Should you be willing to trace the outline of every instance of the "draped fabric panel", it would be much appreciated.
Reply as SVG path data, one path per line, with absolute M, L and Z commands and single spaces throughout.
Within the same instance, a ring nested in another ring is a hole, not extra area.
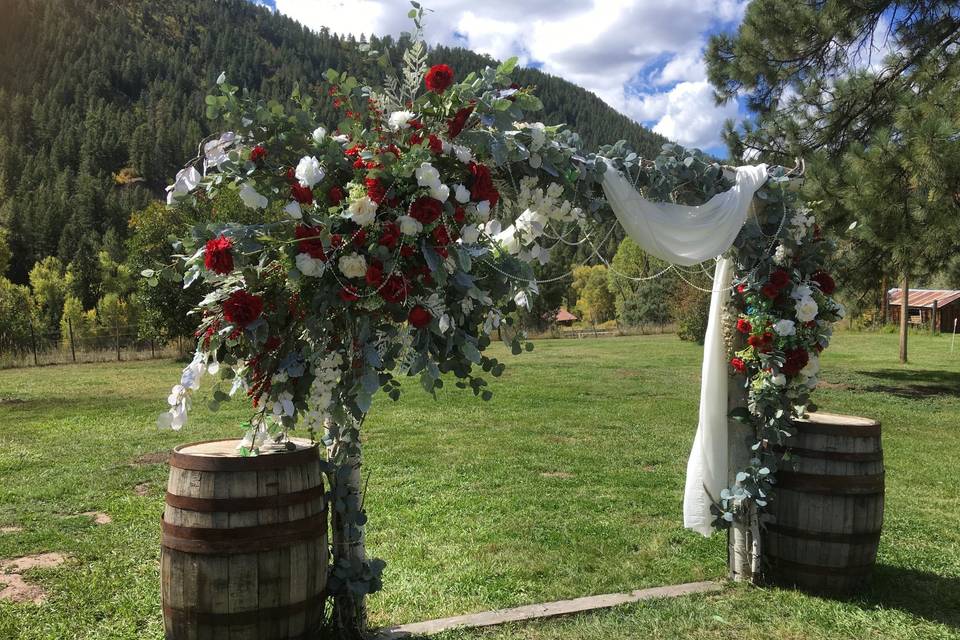
M 754 194 L 767 180 L 767 164 L 737 167 L 735 185 L 730 190 L 716 195 L 703 205 L 691 206 L 650 202 L 641 197 L 628 180 L 608 163 L 608 169 L 603 176 L 602 186 L 608 203 L 629 236 L 647 252 L 671 263 L 686 266 L 717 257 L 704 351 L 698 428 L 688 462 L 684 501 L 684 526 L 708 537 L 712 532 L 710 505 L 728 483 L 727 393 L 728 378 L 726 350 L 723 332 L 723 311 L 729 299 L 734 267 L 729 259 L 719 257 L 731 247 L 745 220 Z

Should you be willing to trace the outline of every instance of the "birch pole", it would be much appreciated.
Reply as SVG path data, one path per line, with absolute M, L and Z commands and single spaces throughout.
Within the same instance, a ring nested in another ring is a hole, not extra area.
M 753 540 L 752 523 L 755 517 L 754 509 L 752 505 L 734 511 L 734 520 L 728 531 L 728 553 L 729 579 L 736 581 L 753 581 L 753 565 L 754 545 L 757 541 Z M 736 486 L 736 472 L 748 466 L 750 457 L 750 446 L 756 437 L 752 423 L 727 418 L 728 445 L 728 486 Z M 746 377 L 738 374 L 730 377 L 728 384 L 728 412 L 734 408 L 746 406 L 747 400 Z

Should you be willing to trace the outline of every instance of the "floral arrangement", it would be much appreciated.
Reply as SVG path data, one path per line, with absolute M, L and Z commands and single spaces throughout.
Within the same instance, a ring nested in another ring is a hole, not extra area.
M 329 589 L 353 597 L 379 589 L 379 564 L 350 554 L 361 542 L 364 521 L 359 478 L 361 425 L 378 390 L 397 401 L 402 390 L 397 376 L 417 376 L 424 391 L 435 393 L 448 374 L 485 401 L 492 396 L 482 375 L 501 376 L 505 364 L 483 353 L 495 338 L 502 338 L 516 355 L 525 347 L 510 314 L 537 292 L 530 261 L 544 262 L 549 254 L 536 242 L 550 220 L 575 222 L 584 216 L 565 197 L 567 188 L 555 167 L 569 165 L 573 151 L 560 128 L 527 121 L 542 105 L 529 87 L 520 87 L 509 78 L 516 59 L 459 80 L 447 64 L 426 67 L 426 46 L 418 38 L 405 54 L 400 76 L 389 75 L 381 91 L 368 87 L 346 74 L 328 70 L 326 93 L 344 116 L 332 131 L 316 120 L 313 98 L 296 90 L 288 104 L 255 100 L 220 76 L 217 95 L 207 96 L 208 116 L 222 121 L 228 131 L 203 144 L 201 156 L 181 171 L 167 192 L 170 204 L 207 202 L 229 191 L 264 219 L 258 224 L 212 223 L 195 227 L 176 243 L 176 263 L 161 273 L 149 269 L 142 274 L 153 282 L 160 276 L 182 278 L 184 288 L 204 284 L 206 294 L 198 305 L 197 353 L 168 397 L 169 410 L 159 416 L 159 426 L 179 429 L 186 423 L 193 395 L 204 373 L 215 376 L 212 409 L 235 395 L 247 395 L 253 409 L 240 445 L 243 455 L 255 455 L 265 442 L 281 442 L 295 426 L 321 436 L 332 464 L 335 563 Z

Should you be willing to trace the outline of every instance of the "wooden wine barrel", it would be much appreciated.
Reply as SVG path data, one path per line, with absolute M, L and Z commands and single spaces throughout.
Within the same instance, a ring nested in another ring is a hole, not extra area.
M 162 528 L 161 583 L 165 632 L 167 640 L 219 639 L 282 640 L 311 637 L 322 621 L 328 564 L 326 514 L 321 465 L 317 446 L 305 440 L 295 440 L 293 451 L 280 446 L 269 447 L 256 457 L 240 457 L 236 440 L 220 440 L 178 446 L 170 457 L 170 470 Z
M 791 459 L 783 463 L 776 477 L 776 489 L 768 511 L 773 518 L 763 532 L 763 551 L 767 564 L 764 576 L 768 582 L 815 591 L 850 592 L 865 586 L 875 563 L 884 512 L 884 473 L 880 423 L 865 418 L 824 413 L 811 413 L 810 418 L 796 422 L 797 434 L 789 439 Z

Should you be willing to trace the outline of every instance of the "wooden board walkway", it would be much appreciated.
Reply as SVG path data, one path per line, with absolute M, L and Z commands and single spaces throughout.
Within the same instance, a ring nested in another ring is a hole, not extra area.
M 631 592 L 600 595 L 484 612 L 408 624 L 382 629 L 374 636 L 377 640 L 394 640 L 435 634 L 457 628 L 479 628 L 511 622 L 527 621 L 608 608 L 624 604 L 659 598 L 670 598 L 693 594 L 715 592 L 722 590 L 724 585 L 718 582 L 697 582 L 677 585 L 657 587 L 637 590 Z

